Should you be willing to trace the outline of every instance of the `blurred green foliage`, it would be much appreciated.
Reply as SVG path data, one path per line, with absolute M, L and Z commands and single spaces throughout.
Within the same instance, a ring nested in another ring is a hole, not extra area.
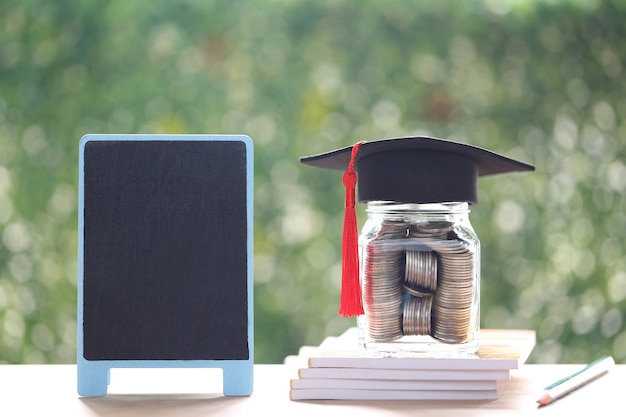
M 472 222 L 482 242 L 481 327 L 536 328 L 539 341 L 530 361 L 538 363 L 581 363 L 605 353 L 626 362 L 626 210 L 626 90 L 626 1 L 552 1 L 494 0 L 420 2 L 363 0 L 279 1 L 175 1 L 0 0 L 0 363 L 67 363 L 75 361 L 76 301 L 78 139 L 86 133 L 243 133 L 255 140 L 255 358 L 258 363 L 278 362 L 305 344 L 316 344 L 356 323 L 338 316 L 343 189 L 339 173 L 302 166 L 297 158 L 362 141 L 422 133 L 478 145 L 536 165 L 537 172 L 488 177 L 479 182 L 480 203 L 472 208 Z M 362 226 L 364 211 L 359 204 L 359 221 Z

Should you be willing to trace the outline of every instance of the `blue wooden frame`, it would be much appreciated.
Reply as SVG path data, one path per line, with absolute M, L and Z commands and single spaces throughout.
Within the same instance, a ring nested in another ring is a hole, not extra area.
M 78 394 L 82 396 L 105 396 L 110 380 L 110 369 L 115 368 L 221 368 L 223 372 L 223 393 L 227 396 L 247 396 L 252 393 L 253 385 L 254 340 L 253 327 L 253 181 L 253 144 L 251 139 L 244 135 L 160 135 L 138 134 L 90 134 L 81 138 L 79 146 L 79 187 L 78 210 L 78 260 L 77 339 L 77 384 Z M 248 314 L 248 343 L 249 355 L 247 360 L 88 360 L 84 358 L 83 318 L 84 248 L 84 146 L 91 141 L 177 141 L 175 140 L 194 141 L 237 141 L 245 144 L 247 165 L 246 171 L 247 231 L 247 292 Z

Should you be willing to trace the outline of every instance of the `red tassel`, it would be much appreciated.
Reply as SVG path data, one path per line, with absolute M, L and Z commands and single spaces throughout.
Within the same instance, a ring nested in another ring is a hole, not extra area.
M 343 183 L 346 190 L 344 223 L 342 245 L 342 281 L 341 298 L 339 314 L 345 317 L 349 317 L 364 314 L 359 277 L 358 240 L 358 232 L 355 208 L 355 189 L 357 180 L 357 176 L 354 170 L 354 161 L 359 148 L 363 142 L 358 142 L 353 147 L 350 162 L 348 168 L 343 175 Z

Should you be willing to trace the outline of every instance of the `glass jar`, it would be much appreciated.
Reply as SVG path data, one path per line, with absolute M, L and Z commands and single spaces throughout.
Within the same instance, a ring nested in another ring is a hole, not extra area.
M 365 314 L 358 317 L 359 344 L 366 353 L 376 356 L 452 356 L 475 353 L 479 346 L 480 311 L 480 243 L 469 220 L 469 204 L 464 202 L 418 204 L 374 201 L 367 204 L 368 217 L 359 238 L 360 280 Z

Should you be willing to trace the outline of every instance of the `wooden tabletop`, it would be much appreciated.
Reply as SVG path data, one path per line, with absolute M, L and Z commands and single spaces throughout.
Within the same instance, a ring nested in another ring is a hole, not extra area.
M 76 365 L 0 365 L 0 416 L 39 416 L 43 415 L 84 416 L 186 416 L 252 416 L 257 415 L 346 417 L 387 416 L 492 416 L 527 415 L 557 416 L 578 415 L 601 411 L 603 415 L 624 415 L 626 376 L 626 365 L 616 365 L 607 374 L 552 404 L 539 408 L 536 401 L 541 389 L 564 376 L 581 369 L 584 365 L 525 365 L 519 370 L 513 370 L 511 380 L 499 382 L 499 399 L 494 401 L 321 401 L 296 402 L 289 399 L 289 383 L 293 370 L 285 365 L 254 365 L 254 393 L 249 397 L 223 397 L 221 369 L 113 369 L 108 394 L 103 397 L 79 397 L 76 390 Z

